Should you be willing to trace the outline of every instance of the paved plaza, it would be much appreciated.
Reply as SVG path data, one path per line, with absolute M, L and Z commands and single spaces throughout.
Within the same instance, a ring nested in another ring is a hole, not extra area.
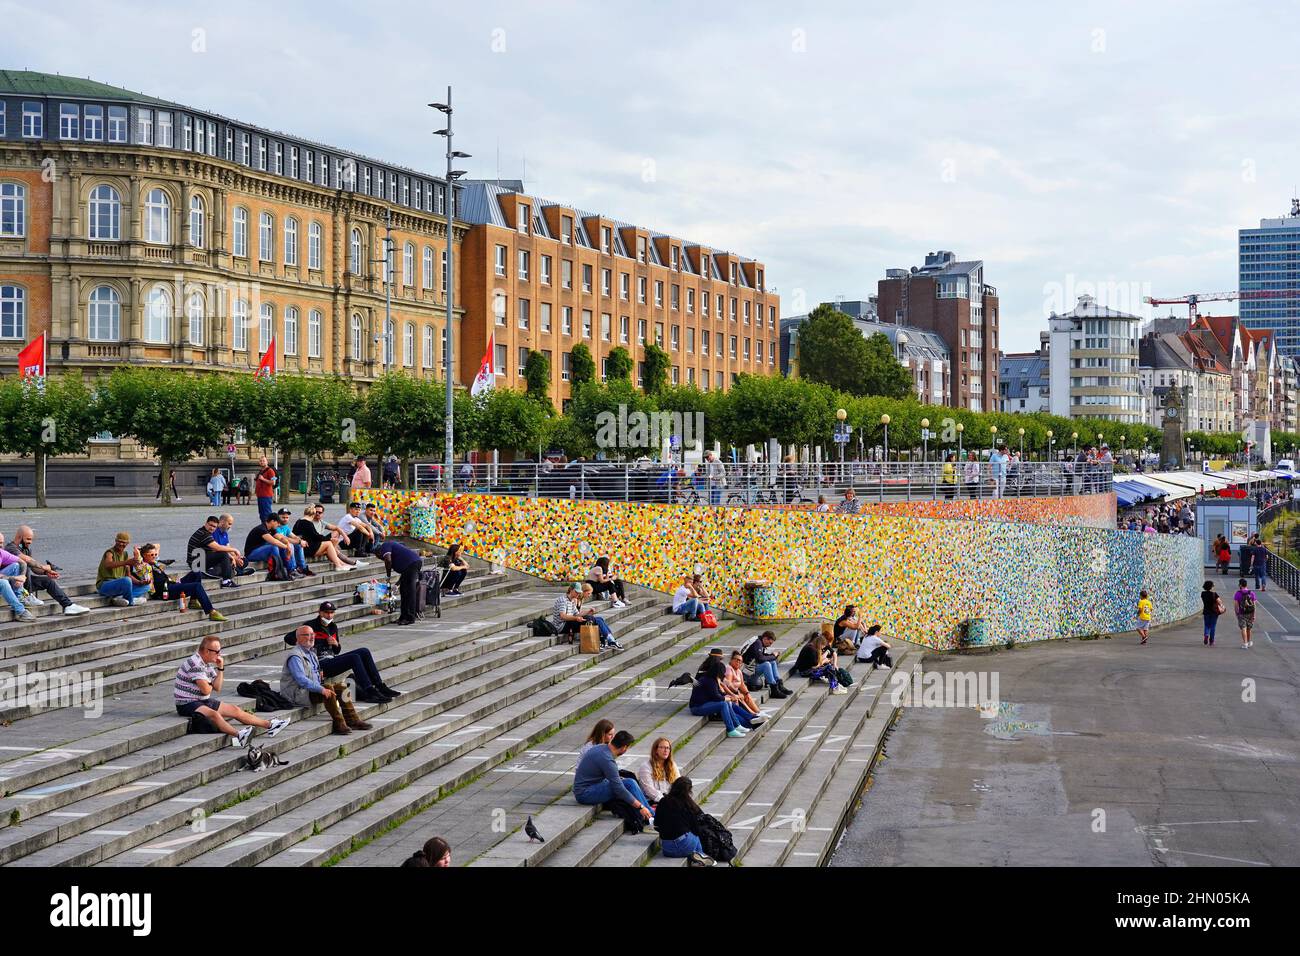
M 1221 618 L 1215 647 L 1203 646 L 1200 617 L 1153 631 L 1147 647 L 1131 634 L 1101 640 L 1058 642 L 977 656 L 928 656 L 926 672 L 997 671 L 1001 714 L 984 720 L 975 709 L 907 708 L 889 740 L 870 786 L 831 866 L 963 865 L 1164 866 L 1300 865 L 1300 693 L 1300 610 L 1289 594 L 1274 588 L 1261 595 L 1258 633 L 1252 650 L 1242 650 L 1232 614 Z M 1217 590 L 1230 597 L 1237 579 L 1214 575 Z

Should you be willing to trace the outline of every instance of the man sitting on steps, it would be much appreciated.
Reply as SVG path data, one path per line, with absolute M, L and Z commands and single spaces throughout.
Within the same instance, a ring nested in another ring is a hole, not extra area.
M 270 721 L 247 712 L 234 705 L 222 702 L 213 695 L 220 692 L 223 686 L 225 663 L 221 653 L 221 641 L 214 635 L 202 639 L 196 651 L 178 669 L 174 684 L 174 701 L 178 715 L 188 718 L 199 714 L 220 732 L 233 738 L 232 746 L 244 747 L 255 728 L 266 729 L 268 737 L 274 736 L 290 722 L 288 718 L 277 718 Z M 234 720 L 246 726 L 237 731 L 228 721 Z
M 371 703 L 386 703 L 400 696 L 400 692 L 388 687 L 382 680 L 372 655 L 368 648 L 363 647 L 343 653 L 335 620 L 336 608 L 332 602 L 326 601 L 320 605 L 317 617 L 303 625 L 312 628 L 314 635 L 314 649 L 326 680 L 352 672 L 357 686 L 356 701 Z M 285 635 L 285 644 L 292 646 L 296 643 L 296 631 Z
M 27 576 L 26 590 L 33 596 L 42 589 L 46 590 L 63 609 L 63 614 L 72 616 L 88 613 L 89 609 L 71 601 L 58 582 L 61 571 L 49 561 L 41 561 L 33 557 L 31 549 L 34 542 L 34 532 L 30 526 L 20 524 L 11 542 L 4 549 L 18 557 L 20 563 Z M 11 568 L 10 574 L 18 574 L 19 570 Z
M 267 561 L 268 580 L 289 580 L 288 564 L 293 558 L 293 545 L 283 538 L 277 535 L 280 519 L 279 515 L 273 512 L 267 516 L 263 522 L 251 529 L 246 539 L 245 548 L 246 559 L 250 564 L 261 561 Z
M 202 526 L 191 535 L 187 543 L 186 562 L 192 572 L 202 572 L 220 577 L 222 588 L 232 588 L 237 586 L 233 579 L 238 574 L 252 573 L 252 569 L 245 566 L 245 559 L 239 549 L 229 544 L 229 531 L 233 524 L 233 516 L 226 514 L 220 517 L 209 515 Z
M 352 704 L 344 699 L 346 685 L 341 683 L 330 685 L 324 683 L 325 677 L 314 649 L 315 633 L 310 625 L 301 625 L 295 632 L 296 643 L 287 656 L 280 679 L 279 692 L 299 707 L 322 704 L 333 720 L 333 734 L 348 735 L 354 730 L 369 730 L 372 726 L 361 719 Z
M 635 777 L 621 777 L 617 759 L 625 753 L 634 741 L 633 735 L 626 731 L 618 731 L 610 743 L 592 746 L 582 755 L 576 767 L 572 789 L 578 803 L 586 805 L 608 804 L 618 801 L 628 804 L 648 822 L 653 821 L 653 815 L 648 806 L 648 802 Z

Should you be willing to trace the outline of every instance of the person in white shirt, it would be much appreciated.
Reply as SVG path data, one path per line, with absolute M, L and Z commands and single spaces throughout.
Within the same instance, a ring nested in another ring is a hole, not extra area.
M 345 513 L 339 521 L 337 527 L 350 544 L 353 555 L 358 557 L 369 555 L 377 543 L 375 533 L 362 515 L 362 503 L 355 500 L 348 503 Z
M 873 670 L 881 666 L 892 667 L 892 661 L 888 655 L 891 645 L 879 637 L 880 625 L 872 625 L 860 642 L 855 656 L 857 661 L 871 663 Z
M 708 452 L 705 456 L 704 460 L 705 476 L 708 482 L 710 494 L 710 503 L 715 506 L 721 503 L 723 491 L 727 486 L 725 465 L 716 458 L 712 452 Z
M 693 588 L 691 575 L 683 575 L 682 584 L 674 591 L 672 610 L 674 614 L 682 614 L 687 621 L 696 621 L 705 608 L 704 603 L 694 596 L 695 592 Z
M 672 784 L 680 775 L 672 755 L 672 742 L 666 737 L 659 737 L 652 744 L 649 757 L 637 768 L 636 777 L 650 803 L 654 806 L 666 795 Z

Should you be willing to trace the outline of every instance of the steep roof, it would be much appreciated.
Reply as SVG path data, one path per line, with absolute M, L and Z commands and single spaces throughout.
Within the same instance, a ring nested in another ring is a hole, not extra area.
M 1192 329 L 1204 329 L 1213 335 L 1218 345 L 1220 351 L 1230 357 L 1232 353 L 1234 340 L 1237 327 L 1237 316 L 1208 316 L 1198 315 L 1195 321 L 1192 325 Z

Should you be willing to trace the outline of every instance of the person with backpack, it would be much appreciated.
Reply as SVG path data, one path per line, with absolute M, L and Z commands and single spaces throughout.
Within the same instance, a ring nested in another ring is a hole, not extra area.
M 661 852 L 665 858 L 686 858 L 691 866 L 712 866 L 716 862 L 704 853 L 700 837 L 695 831 L 704 813 L 693 798 L 693 781 L 688 777 L 677 777 L 672 783 L 658 805 L 655 817 L 655 829 L 659 833 Z
M 585 805 L 609 804 L 618 801 L 628 805 L 648 823 L 653 821 L 654 816 L 636 778 L 620 776 L 617 759 L 625 753 L 634 741 L 633 735 L 627 731 L 617 731 L 610 743 L 596 745 L 587 750 L 579 760 L 575 772 L 572 790 L 578 803 Z
M 1240 630 L 1242 639 L 1241 648 L 1246 649 L 1251 648 L 1253 643 L 1253 631 L 1256 609 L 1256 593 L 1249 589 L 1247 579 L 1243 577 L 1239 579 L 1239 588 L 1234 595 L 1234 601 L 1238 626 Z
M 773 699 L 783 699 L 792 695 L 792 691 L 785 687 L 779 675 L 777 664 L 779 656 L 770 650 L 775 641 L 775 634 L 770 630 L 762 633 L 742 648 L 743 660 L 746 666 L 752 667 L 755 675 L 765 678 Z
M 1213 581 L 1207 580 L 1204 584 L 1201 594 L 1201 598 L 1203 605 L 1204 631 L 1203 645 L 1213 646 L 1215 638 L 1218 617 L 1225 613 L 1225 609 L 1219 595 L 1215 592 Z
M 1137 604 L 1137 615 L 1138 621 L 1137 632 L 1141 637 L 1140 643 L 1144 645 L 1148 642 L 1149 628 L 1152 617 L 1152 604 L 1147 590 L 1141 590 L 1139 600 Z
M 833 653 L 828 651 L 826 638 L 819 632 L 815 632 L 801 650 L 791 671 L 792 675 L 807 678 L 814 683 L 825 680 L 829 685 L 830 695 L 847 695 L 847 690 L 839 685 L 837 662 Z

